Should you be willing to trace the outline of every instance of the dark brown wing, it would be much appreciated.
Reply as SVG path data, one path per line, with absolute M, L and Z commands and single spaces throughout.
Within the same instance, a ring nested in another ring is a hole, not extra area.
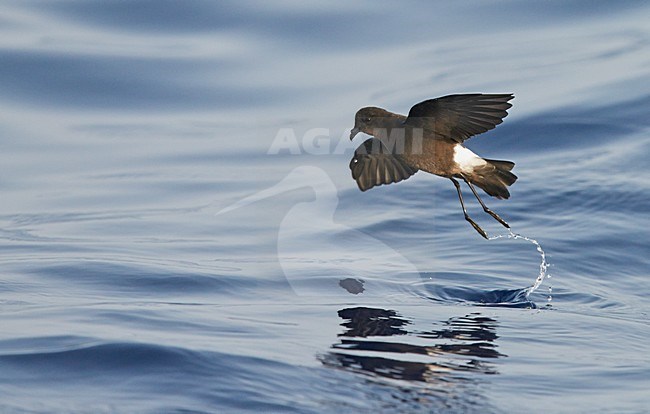
M 379 139 L 372 138 L 367 140 L 358 147 L 350 163 L 350 167 L 353 177 L 356 181 L 361 191 L 365 191 L 375 186 L 397 182 L 407 179 L 419 170 L 410 166 L 398 155 L 391 154 L 381 142 Z
M 511 94 L 465 94 L 461 95 L 450 95 L 435 99 L 427 100 L 417 104 L 411 108 L 405 123 L 416 128 L 423 128 L 431 136 L 436 139 L 445 139 L 460 143 L 475 135 L 491 130 L 501 123 L 507 115 L 507 111 L 512 105 L 507 102 L 515 97 Z

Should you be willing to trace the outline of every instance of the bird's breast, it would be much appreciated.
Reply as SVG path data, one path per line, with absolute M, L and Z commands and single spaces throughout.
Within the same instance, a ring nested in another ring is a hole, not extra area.
M 421 151 L 416 151 L 410 154 L 406 154 L 407 162 L 420 170 L 428 172 L 437 175 L 447 177 L 451 176 L 456 173 L 454 159 L 454 150 L 453 145 L 445 141 L 430 139 L 424 139 L 421 147 Z

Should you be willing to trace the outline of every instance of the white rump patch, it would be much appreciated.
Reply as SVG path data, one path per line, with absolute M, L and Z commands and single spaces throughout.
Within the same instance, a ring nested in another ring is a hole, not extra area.
M 458 164 L 462 172 L 469 173 L 473 172 L 475 168 L 483 166 L 488 163 L 483 159 L 471 151 L 460 144 L 456 144 L 454 148 L 454 162 Z

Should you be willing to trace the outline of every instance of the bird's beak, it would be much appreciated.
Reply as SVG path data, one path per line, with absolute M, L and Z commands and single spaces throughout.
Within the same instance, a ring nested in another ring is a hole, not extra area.
M 216 213 L 215 217 L 275 196 L 304 187 L 310 187 L 322 195 L 325 192 L 329 191 L 336 195 L 336 188 L 327 174 L 321 168 L 304 166 L 298 167 L 293 170 L 285 177 L 280 182 L 269 188 L 261 190 L 254 194 L 240 200 L 231 205 L 224 208 Z
M 352 129 L 350 133 L 350 140 L 354 140 L 352 139 L 361 131 L 356 127 Z
M 244 198 L 231 205 L 224 208 L 215 214 L 215 217 L 249 205 L 262 200 L 269 198 L 300 187 L 297 183 L 290 182 L 286 177 L 284 180 L 272 187 L 260 191 L 250 196 Z

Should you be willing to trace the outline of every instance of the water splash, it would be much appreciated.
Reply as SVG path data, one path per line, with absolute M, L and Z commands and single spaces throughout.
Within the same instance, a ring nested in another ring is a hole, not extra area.
M 521 239 L 534 244 L 541 257 L 539 268 L 539 274 L 531 287 L 529 287 L 526 293 L 526 298 L 528 298 L 543 282 L 545 278 L 552 278 L 547 272 L 549 265 L 546 259 L 546 255 L 540 244 L 537 240 L 515 233 L 510 229 L 508 228 L 509 234 L 490 237 L 488 240 L 494 240 L 503 238 L 514 239 Z M 552 299 L 552 287 L 549 285 L 549 294 L 547 300 L 549 304 Z

